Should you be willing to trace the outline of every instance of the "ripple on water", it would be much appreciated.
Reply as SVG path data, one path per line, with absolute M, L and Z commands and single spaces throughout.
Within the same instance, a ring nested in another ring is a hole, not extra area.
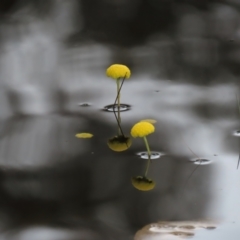
M 106 106 L 102 109 L 105 111 L 110 112 L 115 112 L 113 111 L 117 112 L 118 110 L 118 105 L 116 104 L 111 104 Z M 122 112 L 130 110 L 131 106 L 127 104 L 120 104 L 120 112 Z
M 233 132 L 233 136 L 240 137 L 240 130 L 236 130 Z
M 85 102 L 77 104 L 82 107 L 88 107 L 92 105 L 92 104 L 88 102 Z
M 194 158 L 189 161 L 193 163 L 193 164 L 200 165 L 206 165 L 211 163 L 212 161 L 208 159 L 202 158 Z
M 158 159 L 163 155 L 165 155 L 163 152 L 151 151 L 151 154 L 150 159 L 155 160 L 153 159 Z M 146 151 L 142 151 L 144 152 L 139 152 L 135 154 L 137 155 L 141 158 L 144 159 L 148 159 L 148 152 Z

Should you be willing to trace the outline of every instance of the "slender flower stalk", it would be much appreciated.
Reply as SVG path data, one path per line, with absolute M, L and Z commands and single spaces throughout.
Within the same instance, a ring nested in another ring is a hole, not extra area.
M 146 170 L 144 176 L 147 177 L 148 172 L 151 160 L 151 153 L 148 142 L 146 136 L 143 137 L 147 150 L 148 154 L 148 158 Z
M 121 124 L 120 109 L 120 79 L 119 77 L 116 81 L 117 85 L 117 98 L 118 112 L 118 117 L 117 117 L 119 125 Z M 118 129 L 118 134 L 121 135 L 121 130 L 119 126 Z M 115 105 L 114 103 L 114 107 L 115 109 Z
M 124 151 L 128 149 L 131 145 L 132 141 L 131 142 L 131 138 L 125 136 L 122 130 L 121 125 L 120 106 L 121 108 L 120 93 L 121 89 L 123 85 L 124 81 L 130 77 L 131 73 L 128 67 L 124 65 L 118 64 L 112 64 L 106 71 L 106 75 L 116 80 L 117 88 L 117 95 L 113 105 L 113 112 L 117 122 L 118 126 L 118 135 L 108 140 L 108 147 L 112 150 L 118 152 Z M 117 107 L 117 111 L 115 111 L 116 109 Z
M 130 69 L 126 66 L 121 64 L 114 64 L 107 68 L 106 73 L 107 76 L 112 78 L 116 80 L 117 88 L 117 96 L 113 106 L 113 111 L 115 116 L 118 123 L 118 134 L 119 136 L 123 135 L 124 136 L 120 126 L 121 122 L 120 109 L 121 104 L 120 101 L 120 94 L 121 88 L 123 84 L 124 80 L 130 78 L 131 74 L 131 73 Z M 117 116 L 116 118 L 115 110 L 116 104 L 117 106 Z M 122 78 L 122 83 L 120 87 L 120 84 Z

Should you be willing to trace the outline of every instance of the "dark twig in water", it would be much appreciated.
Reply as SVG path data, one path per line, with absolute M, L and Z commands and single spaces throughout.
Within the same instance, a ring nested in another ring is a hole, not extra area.
M 195 168 L 187 179 L 184 185 L 184 189 L 185 189 L 188 182 L 193 175 L 195 171 L 196 171 L 201 164 L 202 163 L 202 159 L 198 159 L 200 160 L 200 164 L 195 167 Z
M 194 153 L 184 140 L 183 138 L 183 141 L 191 153 L 197 157 L 197 160 L 196 158 L 195 163 L 198 159 L 200 162 L 200 164 L 195 167 L 195 168 L 187 179 L 184 185 L 184 190 L 188 182 L 193 175 L 194 173 L 202 163 L 202 159 Z
M 238 159 L 237 170 L 239 168 L 240 158 L 240 152 L 239 155 Z M 239 148 L 240 146 L 240 139 L 239 141 Z
M 240 103 L 238 95 L 236 93 L 237 105 L 238 103 L 239 116 L 240 114 Z M 239 154 L 237 166 L 237 170 L 238 169 L 240 161 L 240 152 Z M 239 141 L 239 148 L 240 146 L 240 139 Z

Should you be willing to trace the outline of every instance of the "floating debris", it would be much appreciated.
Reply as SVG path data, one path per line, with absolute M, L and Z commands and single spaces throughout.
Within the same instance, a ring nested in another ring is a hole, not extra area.
M 148 225 L 144 227 L 135 234 L 134 240 L 139 240 L 160 239 L 164 240 L 164 239 L 168 240 L 179 239 L 187 239 L 196 235 L 198 230 L 211 229 L 216 229 L 216 225 L 214 222 L 206 221 L 183 221 L 175 222 L 167 221 L 163 221 L 161 222 L 153 223 Z
M 82 107 L 88 107 L 92 105 L 93 104 L 86 102 L 81 103 L 77 104 Z

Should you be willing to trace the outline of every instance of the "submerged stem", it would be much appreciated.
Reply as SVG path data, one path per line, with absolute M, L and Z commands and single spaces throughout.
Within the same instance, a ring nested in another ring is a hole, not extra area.
M 148 154 L 148 158 L 146 170 L 144 176 L 147 177 L 148 172 L 151 160 L 151 153 L 148 142 L 146 137 L 145 136 L 143 137 L 147 150 Z

